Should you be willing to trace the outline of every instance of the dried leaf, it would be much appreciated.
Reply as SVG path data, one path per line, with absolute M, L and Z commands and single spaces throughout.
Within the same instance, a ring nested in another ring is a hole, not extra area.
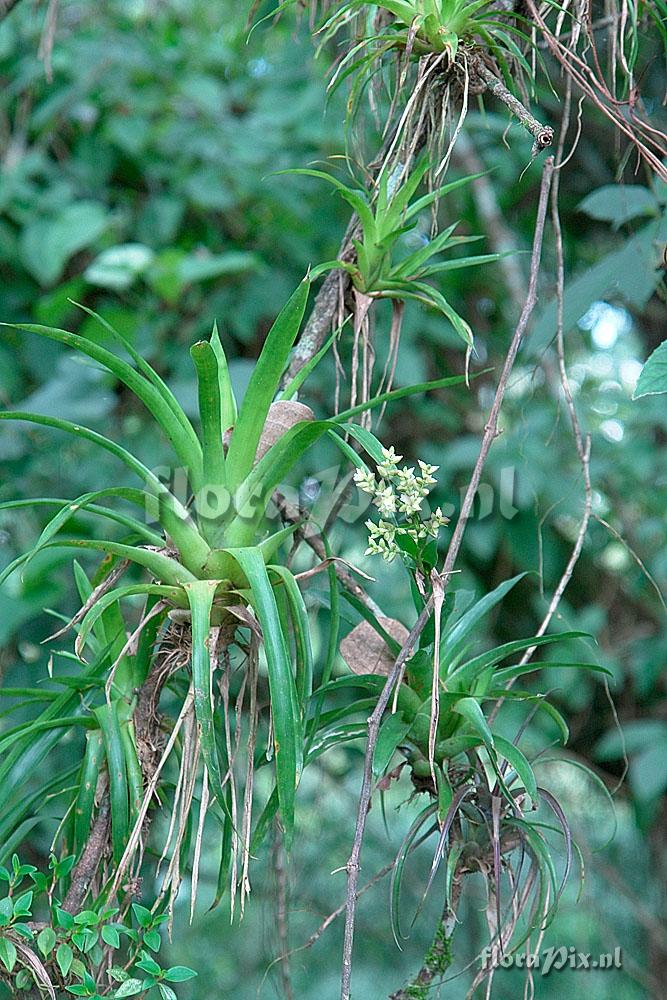
M 358 674 L 369 674 L 389 675 L 394 664 L 395 657 L 382 638 L 369 622 L 363 620 L 351 631 L 341 643 L 340 650 L 343 658 L 352 672 Z M 379 616 L 378 621 L 385 631 L 402 646 L 408 635 L 408 629 L 401 623 L 395 619 Z
M 263 430 L 258 444 L 255 461 L 259 461 L 278 440 L 289 430 L 299 422 L 313 420 L 315 416 L 311 408 L 304 404 L 294 401 L 280 400 L 271 404 Z

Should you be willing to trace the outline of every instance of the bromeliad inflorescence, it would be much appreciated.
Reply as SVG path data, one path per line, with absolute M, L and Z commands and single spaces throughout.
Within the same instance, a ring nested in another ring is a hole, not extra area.
M 403 458 L 391 447 L 382 449 L 383 460 L 377 465 L 378 478 L 371 472 L 365 469 L 356 469 L 354 479 L 359 488 L 373 498 L 373 503 L 379 511 L 380 519 L 377 523 L 370 519 L 365 522 L 369 532 L 369 543 L 365 554 L 379 554 L 388 562 L 392 561 L 401 550 L 414 555 L 427 540 L 436 540 L 441 526 L 448 524 L 449 519 L 444 516 L 440 507 L 426 518 L 422 511 L 422 506 L 436 481 L 434 474 L 439 468 L 419 460 L 419 474 L 415 473 L 415 468 L 397 465 Z

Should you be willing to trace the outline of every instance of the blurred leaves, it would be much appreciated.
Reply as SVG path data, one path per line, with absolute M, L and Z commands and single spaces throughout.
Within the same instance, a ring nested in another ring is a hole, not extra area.
M 667 392 L 667 341 L 660 344 L 646 362 L 639 377 L 633 397 L 635 399 L 644 396 Z

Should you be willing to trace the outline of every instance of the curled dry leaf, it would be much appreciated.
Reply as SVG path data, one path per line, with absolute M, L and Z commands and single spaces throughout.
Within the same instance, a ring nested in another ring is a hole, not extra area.
M 354 627 L 341 643 L 340 652 L 351 671 L 356 674 L 369 674 L 389 675 L 394 664 L 395 658 L 380 635 L 369 622 L 364 620 Z M 407 628 L 400 622 L 392 618 L 380 616 L 378 622 L 386 632 L 402 646 L 409 633 Z
M 259 461 L 278 440 L 282 436 L 297 423 L 308 420 L 313 420 L 315 415 L 311 408 L 304 404 L 295 401 L 281 400 L 271 404 L 258 446 L 255 461 Z

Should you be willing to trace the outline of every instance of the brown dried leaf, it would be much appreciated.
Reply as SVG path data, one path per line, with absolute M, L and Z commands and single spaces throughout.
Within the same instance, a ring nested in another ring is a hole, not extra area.
M 315 416 L 311 408 L 301 403 L 294 401 L 280 400 L 271 404 L 258 446 L 256 454 L 255 461 L 259 461 L 278 440 L 291 428 L 296 424 L 305 420 L 313 420 Z
M 340 648 L 341 655 L 352 672 L 356 674 L 369 674 L 389 675 L 396 659 L 382 638 L 369 622 L 364 620 L 357 625 L 345 638 L 341 643 Z M 394 619 L 381 616 L 377 619 L 384 630 L 402 646 L 408 635 L 408 629 L 400 622 Z

